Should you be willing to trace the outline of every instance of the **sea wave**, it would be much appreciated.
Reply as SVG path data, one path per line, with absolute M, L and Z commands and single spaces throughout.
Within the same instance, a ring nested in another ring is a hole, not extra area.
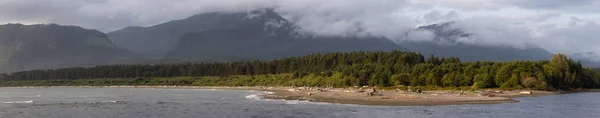
M 39 95 L 34 95 L 36 96 L 24 96 L 21 98 L 41 98 L 43 96 Z
M 350 104 L 344 104 L 334 103 L 322 102 L 318 102 L 303 100 L 283 100 L 284 102 L 284 104 L 294 105 L 297 104 L 308 104 L 323 105 L 352 105 Z
M 275 94 L 274 92 L 264 91 L 257 91 L 251 90 L 249 91 L 254 93 L 256 94 L 251 94 L 247 96 L 245 96 L 246 99 L 257 100 L 267 100 L 269 99 L 264 99 L 260 96 L 262 95 L 269 94 Z
M 276 99 L 272 99 L 264 98 L 260 95 L 276 94 L 274 92 L 264 91 L 256 91 L 252 90 L 250 91 L 256 94 L 252 94 L 245 96 L 246 99 L 264 101 L 269 101 L 281 103 L 290 105 L 303 104 L 307 104 L 326 105 L 349 105 L 354 106 L 351 104 L 343 104 L 337 103 L 319 102 L 303 100 L 294 100 Z
M 305 101 L 295 100 L 285 100 L 285 103 L 283 104 L 298 104 L 311 103 L 309 101 Z
M 244 97 L 247 99 L 255 100 L 259 100 L 262 98 L 258 95 L 260 94 L 252 94 Z
M 26 104 L 33 103 L 33 100 L 30 100 L 26 101 L 5 101 L 1 103 L 8 104 Z
M 103 102 L 99 102 L 102 103 L 117 103 L 119 101 L 101 101 Z

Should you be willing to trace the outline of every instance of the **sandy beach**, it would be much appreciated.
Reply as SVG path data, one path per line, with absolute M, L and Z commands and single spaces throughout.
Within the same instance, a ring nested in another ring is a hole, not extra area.
M 261 95 L 264 99 L 274 99 L 297 100 L 317 102 L 364 105 L 387 106 L 423 106 L 446 105 L 475 104 L 513 103 L 518 101 L 511 98 L 522 97 L 531 97 L 549 95 L 560 94 L 560 92 L 523 90 L 503 91 L 473 91 L 469 92 L 453 91 L 447 91 L 443 90 L 437 91 L 422 91 L 422 93 L 391 90 L 379 90 L 375 89 L 376 92 L 369 88 L 356 89 L 342 88 L 329 88 L 291 87 L 251 87 L 247 86 L 243 87 L 225 87 L 203 86 L 51 86 L 49 87 L 64 88 L 166 88 L 189 89 L 210 89 L 233 90 L 245 90 L 268 91 L 274 93 Z M 47 88 L 45 87 L 34 86 L 32 87 L 2 87 L 5 88 Z
M 508 91 L 483 91 L 477 92 L 443 91 L 424 91 L 420 93 L 412 92 L 389 90 L 378 90 L 376 95 L 367 95 L 368 91 L 360 90 L 337 89 L 321 90 L 313 90 L 288 88 L 284 90 L 278 89 L 272 90 L 275 94 L 264 95 L 265 98 L 274 99 L 299 100 L 304 100 L 316 102 L 338 103 L 345 104 L 372 105 L 381 106 L 423 106 L 446 105 L 473 104 L 484 104 L 507 103 L 519 102 L 511 98 L 519 97 L 531 97 L 549 95 L 559 94 L 559 92 L 522 90 Z

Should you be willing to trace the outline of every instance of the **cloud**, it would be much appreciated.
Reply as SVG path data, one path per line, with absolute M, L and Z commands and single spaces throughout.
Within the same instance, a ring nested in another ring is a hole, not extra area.
M 421 42 L 432 41 L 433 37 L 434 34 L 430 31 L 426 30 L 415 30 L 417 31 L 408 32 L 406 38 L 407 39 L 409 39 L 415 41 Z
M 531 43 L 532 30 L 528 27 L 524 26 L 517 22 L 513 22 L 505 18 L 491 17 L 477 17 L 461 20 L 456 22 L 456 28 L 464 30 L 466 32 L 476 34 L 473 40 L 478 40 L 476 41 L 466 41 L 471 43 L 476 42 L 477 44 L 488 45 L 503 45 L 512 46 L 516 48 L 526 48 L 528 44 L 532 44 Z
M 496 0 L 495 3 L 504 4 L 502 5 L 516 6 L 524 8 L 533 9 L 559 9 L 573 7 L 587 6 L 592 4 L 597 3 L 597 0 Z
M 539 39 L 539 43 L 542 47 L 553 50 L 557 52 L 561 52 L 569 54 L 575 53 L 588 52 L 593 52 L 597 53 L 600 52 L 600 47 L 596 46 L 600 43 L 600 25 L 596 23 L 589 21 L 583 20 L 576 18 L 572 18 L 569 24 L 563 25 L 559 25 L 547 28 L 542 30 L 543 34 L 537 37 Z
M 509 8 L 517 8 L 533 10 L 538 11 L 548 11 L 579 12 L 584 12 L 588 13 L 595 12 L 600 10 L 600 1 L 596 0 L 412 0 L 412 2 L 421 6 L 445 8 L 453 9 L 463 11 L 494 11 Z
M 434 7 L 438 7 L 449 8 L 457 10 L 467 11 L 480 10 L 498 10 L 500 6 L 499 5 L 489 1 L 490 0 L 412 0 L 413 3 L 423 6 Z
M 454 11 L 451 11 L 445 14 L 443 14 L 438 11 L 433 11 L 431 12 L 426 14 L 422 16 L 422 18 L 421 22 L 424 24 L 432 24 L 439 23 L 450 22 L 458 20 L 460 20 L 460 17 L 458 13 Z
M 600 44 L 600 25 L 592 21 L 571 17 L 568 23 L 552 23 L 548 24 L 548 20 L 558 17 L 556 14 L 541 14 L 538 16 L 534 16 L 519 18 L 480 17 L 474 17 L 456 21 L 454 28 L 462 29 L 466 32 L 472 33 L 478 35 L 474 38 L 470 39 L 464 39 L 459 42 L 481 45 L 500 45 L 511 46 L 517 48 L 526 48 L 532 46 L 543 48 L 555 53 L 576 54 L 576 53 L 589 52 L 600 54 L 600 47 L 595 45 Z
M 410 18 L 402 15 L 398 15 L 400 10 L 401 11 L 410 4 L 404 0 L 371 0 L 367 1 L 363 0 L 289 0 L 287 1 L 280 1 L 277 11 L 285 15 L 283 16 L 300 26 L 304 29 L 310 31 L 323 35 L 341 35 L 371 32 L 375 32 L 387 35 L 396 34 L 399 29 L 406 29 L 412 25 Z

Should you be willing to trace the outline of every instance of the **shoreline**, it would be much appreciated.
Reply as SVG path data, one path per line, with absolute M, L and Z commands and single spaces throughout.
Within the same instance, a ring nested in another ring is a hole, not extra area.
M 376 96 L 369 96 L 364 93 L 343 91 L 333 89 L 333 90 L 325 92 L 311 90 L 305 91 L 277 90 L 272 94 L 262 95 L 268 99 L 274 99 L 295 100 L 315 102 L 335 103 L 344 104 L 366 105 L 373 106 L 427 106 L 450 105 L 481 104 L 515 103 L 520 101 L 514 100 L 514 98 L 523 97 L 532 97 L 561 94 L 557 92 L 536 91 L 531 95 L 520 95 L 518 91 L 511 91 L 505 92 L 504 96 L 480 96 L 473 93 L 464 93 L 449 91 L 423 91 L 423 93 L 413 93 L 390 91 L 380 91 L 381 94 Z
M 378 95 L 372 96 L 366 94 L 366 92 L 356 91 L 361 89 L 352 89 L 336 88 L 322 89 L 294 87 L 278 87 L 256 86 L 23 86 L 19 87 L 0 87 L 1 88 L 153 88 L 176 89 L 208 89 L 231 90 L 250 90 L 272 92 L 272 94 L 260 94 L 261 99 L 299 100 L 299 101 L 322 102 L 327 103 L 350 104 L 358 105 L 381 106 L 426 106 L 449 105 L 480 104 L 517 103 L 518 101 L 513 98 L 528 97 L 534 97 L 561 94 L 566 93 L 589 92 L 600 92 L 600 89 L 593 89 L 581 91 L 567 92 L 539 91 L 521 90 L 505 91 L 501 91 L 497 93 L 458 92 L 456 91 L 424 91 L 421 93 L 399 92 L 391 90 L 381 90 L 377 91 Z M 520 93 L 524 91 L 528 91 L 532 92 L 532 95 Z

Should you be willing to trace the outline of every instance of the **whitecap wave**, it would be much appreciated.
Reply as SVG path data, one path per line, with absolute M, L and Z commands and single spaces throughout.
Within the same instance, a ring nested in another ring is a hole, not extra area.
M 102 102 L 98 102 L 101 103 L 118 103 L 118 101 L 100 101 Z
M 320 102 L 311 101 L 303 100 L 284 100 L 284 104 L 294 105 L 297 104 L 306 104 L 321 105 L 348 105 L 352 106 L 352 104 L 344 104 L 336 103 Z
M 252 94 L 244 97 L 247 99 L 256 100 L 260 100 L 260 96 L 257 94 Z
M 19 96 L 19 98 L 40 98 L 43 96 L 41 95 L 36 95 L 32 96 Z
M 256 100 L 270 100 L 268 99 L 264 99 L 260 96 L 262 95 L 271 94 L 275 94 L 274 92 L 264 91 L 260 91 L 260 92 L 258 91 L 250 90 L 250 92 L 255 93 L 257 94 L 252 94 L 244 97 L 247 99 Z
M 278 99 L 274 99 L 262 98 L 261 94 L 262 95 L 275 94 L 274 92 L 264 91 L 256 91 L 255 94 L 251 94 L 247 96 L 244 97 L 247 99 L 253 100 L 268 101 L 272 101 L 280 103 L 292 105 L 299 104 L 309 104 L 326 105 L 346 105 L 344 104 L 336 103 L 318 102 L 311 101 L 305 100 L 292 100 Z
M 284 104 L 298 104 L 309 103 L 309 101 L 305 101 L 295 100 L 286 100 Z
M 33 103 L 33 100 L 28 100 L 30 101 L 7 101 L 1 103 L 8 104 L 26 104 Z

